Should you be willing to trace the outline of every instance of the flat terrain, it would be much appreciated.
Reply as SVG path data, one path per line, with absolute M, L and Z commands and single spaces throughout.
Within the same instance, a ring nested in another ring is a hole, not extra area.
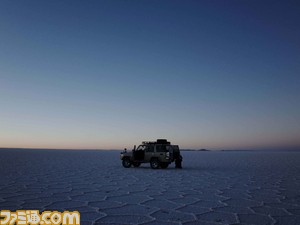
M 0 209 L 8 209 L 12 210 L 23 209 L 54 210 L 78 210 L 81 214 L 81 224 L 133 224 L 162 225 L 177 224 L 190 225 L 199 224 L 203 225 L 214 224 L 269 224 L 300 225 L 300 152 L 252 152 L 248 151 L 218 152 L 183 152 L 183 170 L 175 169 L 173 164 L 168 169 L 152 170 L 148 163 L 139 168 L 122 168 L 118 151 L 45 150 L 10 150 L 1 149 L 0 154 Z

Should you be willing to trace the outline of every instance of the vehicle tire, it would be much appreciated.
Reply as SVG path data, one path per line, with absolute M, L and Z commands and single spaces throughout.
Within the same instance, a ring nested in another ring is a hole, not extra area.
M 161 163 L 160 165 L 162 169 L 164 169 L 168 168 L 169 164 L 170 163 Z
M 130 168 L 132 164 L 129 158 L 124 158 L 126 159 L 123 159 L 122 163 L 123 167 L 128 168 Z
M 150 161 L 150 165 L 152 169 L 158 169 L 160 165 L 160 161 L 159 163 L 158 159 L 153 159 Z
M 134 162 L 132 163 L 134 167 L 138 167 L 142 164 L 139 162 Z

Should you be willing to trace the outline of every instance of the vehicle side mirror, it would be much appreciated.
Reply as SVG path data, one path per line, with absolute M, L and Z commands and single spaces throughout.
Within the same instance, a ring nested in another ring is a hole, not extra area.
M 132 150 L 136 150 L 136 145 L 134 145 L 134 149 Z

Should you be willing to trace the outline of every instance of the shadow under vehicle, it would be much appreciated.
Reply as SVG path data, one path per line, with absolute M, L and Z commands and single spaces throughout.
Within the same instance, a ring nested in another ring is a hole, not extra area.
M 120 153 L 120 159 L 122 160 L 122 164 L 125 168 L 129 168 L 133 165 L 135 167 L 139 167 L 143 163 L 150 163 L 151 168 L 155 169 L 162 168 L 166 168 L 173 162 L 177 159 L 182 159 L 178 145 L 173 145 L 165 139 L 158 139 L 154 142 L 145 141 L 140 145 L 138 147 L 134 146 L 134 149 L 131 151 L 124 150 L 124 151 Z

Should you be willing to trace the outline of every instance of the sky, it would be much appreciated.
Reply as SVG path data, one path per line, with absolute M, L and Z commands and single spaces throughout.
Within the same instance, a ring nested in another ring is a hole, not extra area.
M 300 148 L 300 1 L 258 1 L 254 0 L 204 1 L 153 0 L 57 1 L 27 1 L 1 0 L 0 5 L 0 147 L 106 149 L 117 149 L 128 148 L 143 141 L 165 138 L 183 148 L 238 149 Z

